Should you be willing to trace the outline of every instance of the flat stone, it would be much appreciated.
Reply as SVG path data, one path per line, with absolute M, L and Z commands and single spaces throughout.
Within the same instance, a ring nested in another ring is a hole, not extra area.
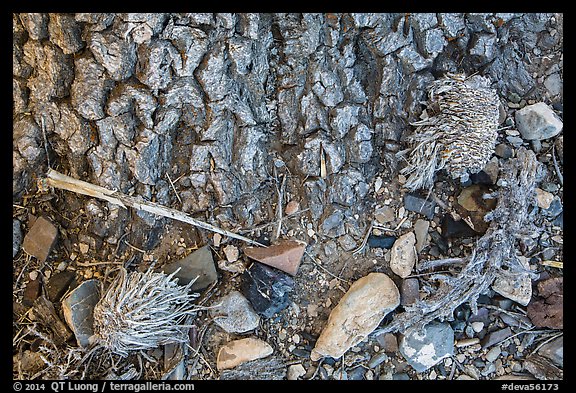
M 400 289 L 400 297 L 402 306 L 410 305 L 420 300 L 419 289 L 419 282 L 417 278 L 408 278 L 403 280 Z
M 424 327 L 420 333 L 416 328 L 401 337 L 399 348 L 400 352 L 410 365 L 418 372 L 424 372 L 438 363 L 443 359 L 454 354 L 454 332 L 449 323 L 441 323 L 433 321 Z
M 300 206 L 298 202 L 294 200 L 290 200 L 292 201 L 288 202 L 284 210 L 285 214 L 288 216 L 293 214 L 299 211 L 300 210 Z
M 13 219 L 13 258 L 16 256 L 20 249 L 20 248 L 22 241 L 22 235 L 21 224 L 19 220 L 17 219 Z
M 294 285 L 294 279 L 289 275 L 279 270 L 260 263 L 253 263 L 242 275 L 241 292 L 250 302 L 255 311 L 264 318 L 268 318 L 288 307 L 290 302 L 289 295 Z
M 419 254 L 423 249 L 423 248 L 427 246 L 428 242 L 427 237 L 430 224 L 429 220 L 417 219 L 414 225 L 414 232 L 416 239 L 416 250 Z
M 532 297 L 532 282 L 528 273 L 512 274 L 507 271 L 501 269 L 500 274 L 494 281 L 491 286 L 493 290 L 503 296 L 524 306 L 528 305 Z M 527 258 L 520 257 L 519 259 L 523 266 L 525 268 L 529 270 L 530 268 Z
M 49 300 L 55 303 L 59 301 L 66 292 L 74 280 L 76 275 L 75 272 L 69 271 L 62 271 L 51 276 L 48 282 L 47 287 L 47 292 Z
M 370 368 L 374 368 L 389 359 L 389 358 L 385 351 L 379 351 L 381 352 L 375 354 L 370 360 L 368 363 L 368 367 Z
M 549 359 L 556 365 L 563 368 L 563 336 L 560 337 L 550 342 L 545 344 L 538 350 L 538 354 Z
M 499 343 L 503 340 L 511 336 L 512 335 L 512 331 L 509 326 L 505 328 L 488 333 L 481 341 L 482 348 L 488 348 Z
M 227 261 L 231 263 L 237 261 L 239 256 L 239 252 L 238 248 L 232 245 L 226 245 L 228 246 L 224 247 L 223 251 L 226 257 Z
M 273 353 L 273 348 L 266 342 L 256 338 L 247 338 L 231 341 L 219 349 L 217 357 L 217 369 L 220 370 L 231 369 L 243 363 L 250 361 L 267 357 Z
M 434 217 L 434 209 L 436 205 L 435 201 L 426 199 L 426 197 L 421 196 L 416 193 L 409 193 L 404 196 L 404 206 L 406 210 L 416 212 L 421 214 L 425 216 L 430 220 Z
M 512 157 L 513 155 L 513 150 L 509 145 L 502 143 L 499 144 L 495 146 L 495 154 L 499 157 L 504 159 L 508 159 Z
M 62 311 L 65 319 L 75 336 L 79 346 L 86 347 L 90 344 L 90 337 L 94 334 L 93 325 L 93 314 L 94 308 L 100 299 L 100 280 L 92 279 L 83 282 L 66 296 L 62 301 Z
M 239 291 L 233 291 L 220 299 L 214 302 L 213 308 L 210 309 L 209 313 L 215 323 L 229 333 L 244 333 L 257 328 L 261 317 L 255 312 L 250 303 Z
M 498 346 L 494 346 L 486 353 L 485 357 L 487 361 L 491 363 L 493 362 L 500 356 L 501 352 L 501 348 Z
M 535 188 L 537 204 L 539 208 L 544 209 L 548 209 L 554 199 L 554 195 L 551 193 L 543 190 L 539 188 Z
M 374 218 L 381 224 L 385 224 L 394 221 L 395 217 L 395 210 L 388 206 L 384 206 L 382 207 L 377 209 L 374 213 Z
M 302 364 L 298 363 L 293 365 L 288 366 L 287 373 L 287 380 L 298 380 L 299 378 L 300 377 L 305 375 L 306 374 L 306 370 Z
M 45 262 L 56 241 L 58 234 L 57 228 L 47 219 L 43 217 L 38 217 L 31 228 L 24 238 L 23 245 L 23 249 L 29 254 L 37 258 L 41 263 Z
M 392 271 L 402 278 L 405 278 L 410 275 L 417 260 L 417 257 L 415 247 L 416 240 L 414 232 L 408 232 L 397 239 L 392 247 L 391 252 L 390 267 Z
M 398 351 L 398 341 L 396 336 L 392 333 L 385 333 L 377 336 L 376 339 L 378 343 L 381 347 L 381 351 L 383 351 L 387 353 L 394 353 Z
M 170 274 L 181 268 L 173 277 L 178 278 L 179 285 L 186 285 L 192 280 L 198 277 L 198 278 L 191 287 L 194 291 L 203 289 L 207 287 L 218 279 L 213 257 L 211 252 L 209 246 L 203 246 L 190 254 L 181 260 L 163 266 L 160 270 L 164 271 L 166 274 Z
M 521 109 L 516 111 L 515 118 L 517 127 L 522 136 L 526 140 L 544 140 L 558 135 L 563 130 L 563 122 L 549 106 L 542 102 L 540 102 L 535 104 L 526 106 Z
M 277 268 L 294 276 L 297 272 L 299 267 L 307 245 L 305 242 L 297 240 L 281 240 L 276 244 L 266 247 L 246 247 L 243 252 L 250 258 L 270 266 Z
M 310 358 L 315 361 L 323 357 L 339 358 L 349 349 L 360 342 L 376 329 L 385 316 L 400 304 L 400 295 L 398 289 L 392 280 L 385 273 L 371 273 L 354 282 L 335 308 L 331 312 L 327 322 L 317 341 Z

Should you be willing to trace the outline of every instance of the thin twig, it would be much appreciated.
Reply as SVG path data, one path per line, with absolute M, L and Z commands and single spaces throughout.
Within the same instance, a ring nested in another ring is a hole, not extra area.
M 182 203 L 182 201 L 174 185 L 174 184 L 171 179 L 168 172 L 166 172 L 166 175 L 176 196 L 180 203 L 181 205 Z
M 555 152 L 555 144 L 553 144 L 552 147 L 552 155 L 554 167 L 559 180 L 561 185 L 563 186 L 563 177 L 562 173 L 561 173 L 556 159 Z
M 200 228 L 214 232 L 252 244 L 265 247 L 262 243 L 256 241 L 198 220 L 176 209 L 168 208 L 157 203 L 149 202 L 145 201 L 140 198 L 133 197 L 99 186 L 64 175 L 52 169 L 49 168 L 46 179 L 49 186 L 74 192 L 85 195 L 102 199 L 125 208 L 130 207 L 141 210 L 161 216 L 170 218 L 190 224 Z
M 100 265 L 123 265 L 123 262 L 113 261 L 102 261 L 100 262 L 76 262 L 76 265 L 83 267 L 97 266 Z
M 283 176 L 282 184 L 278 190 L 277 184 L 276 187 L 278 194 L 278 200 L 276 212 L 277 228 L 272 240 L 273 242 L 279 238 L 282 226 L 283 208 L 283 198 L 286 180 L 286 176 Z M 274 171 L 276 175 L 276 169 L 274 166 Z
M 124 240 L 124 243 L 130 247 L 131 248 L 142 253 L 146 253 L 146 251 L 136 247 L 130 244 L 128 241 Z
M 354 255 L 361 252 L 365 247 L 371 234 L 374 225 L 373 221 L 371 221 L 366 231 L 361 244 L 355 249 L 352 252 L 353 256 Z
M 549 342 L 554 340 L 559 337 L 563 335 L 563 332 L 561 332 L 547 339 L 538 345 L 530 354 L 534 354 L 536 352 L 543 346 Z
M 337 276 L 328 270 L 316 261 L 314 257 L 307 251 L 305 251 L 305 254 L 309 256 L 311 261 L 318 267 L 325 271 L 326 273 L 335 278 L 341 281 L 348 283 L 350 283 L 349 281 L 341 278 Z

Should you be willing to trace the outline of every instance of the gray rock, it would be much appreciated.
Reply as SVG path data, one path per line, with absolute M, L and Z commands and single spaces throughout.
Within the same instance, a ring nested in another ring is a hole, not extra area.
M 538 350 L 538 354 L 549 359 L 556 365 L 562 368 L 563 366 L 563 336 L 562 336 L 550 342 L 545 344 Z
M 68 294 L 62 301 L 62 311 L 66 321 L 75 335 L 78 344 L 82 347 L 88 347 L 90 343 L 90 337 L 94 334 L 93 325 L 93 314 L 94 308 L 100 299 L 100 281 L 95 279 L 85 281 Z
M 507 136 L 506 139 L 513 147 L 517 149 L 518 148 L 524 143 L 524 141 L 521 137 L 513 136 Z
M 215 323 L 224 329 L 227 333 L 244 333 L 255 329 L 259 326 L 260 316 L 255 312 L 250 303 L 239 291 L 233 291 L 214 302 L 214 308 L 211 308 L 209 312 Z
M 416 250 L 419 254 L 423 249 L 423 248 L 427 246 L 428 242 L 427 238 L 428 236 L 428 231 L 430 224 L 429 220 L 417 219 L 414 225 L 414 232 L 416 239 Z
M 378 353 L 372 356 L 368 363 L 368 367 L 370 368 L 374 368 L 378 366 L 389 359 L 388 355 L 387 355 L 383 350 Z
M 73 16 L 71 15 L 56 13 L 50 13 L 49 18 L 48 29 L 50 41 L 61 48 L 64 54 L 72 54 L 78 51 L 84 47 L 84 43 L 82 39 L 80 27 Z
M 332 237 L 337 237 L 343 235 L 345 232 L 344 225 L 344 215 L 341 210 L 336 209 L 323 220 L 320 228 L 325 235 Z
M 434 216 L 434 210 L 436 203 L 432 199 L 428 199 L 416 193 L 409 193 L 404 196 L 404 208 L 409 211 L 417 212 L 425 216 L 429 219 L 432 219 Z
M 103 33 L 95 32 L 90 37 L 88 41 L 88 47 L 93 54 L 95 59 L 104 66 L 111 78 L 116 81 L 121 81 L 126 79 L 133 75 L 136 60 L 136 47 L 135 43 L 128 41 L 122 39 L 112 32 L 107 32 Z
M 495 146 L 495 153 L 498 157 L 502 158 L 507 159 L 511 158 L 513 155 L 513 151 L 511 147 L 506 144 L 502 143 L 499 144 Z
M 540 102 L 535 104 L 526 106 L 520 110 L 516 111 L 515 118 L 518 129 L 524 139 L 529 140 L 542 140 L 550 138 L 557 135 L 562 131 L 563 125 L 562 121 L 550 107 L 542 102 Z
M 102 119 L 105 115 L 104 108 L 106 101 L 106 97 L 111 87 L 111 82 L 106 77 L 104 68 L 93 59 L 85 56 L 75 59 L 75 78 L 71 88 L 71 101 L 72 105 L 77 112 L 87 120 L 97 120 Z
M 181 260 L 163 266 L 160 270 L 168 274 L 170 274 L 181 268 L 173 277 L 178 278 L 179 285 L 186 285 L 191 281 L 198 277 L 192 286 L 192 290 L 197 291 L 201 290 L 207 287 L 218 279 L 217 273 L 211 251 L 209 246 L 204 246 L 193 252 Z
M 412 367 L 418 372 L 424 372 L 438 363 L 444 358 L 454 354 L 454 332 L 448 323 L 441 323 L 433 321 L 424 327 L 421 332 L 415 329 L 402 336 L 400 341 L 399 348 L 400 352 Z
M 512 332 L 509 326 L 505 328 L 488 333 L 482 340 L 481 343 L 483 348 L 488 348 L 499 343 L 508 337 L 512 335 Z
M 544 82 L 544 85 L 548 91 L 551 96 L 555 96 L 563 92 L 563 82 L 561 77 L 559 73 L 553 73 L 546 78 Z
M 22 236 L 21 224 L 19 220 L 17 219 L 13 219 L 13 258 L 15 257 L 18 252 L 19 252 L 22 241 L 23 235 Z

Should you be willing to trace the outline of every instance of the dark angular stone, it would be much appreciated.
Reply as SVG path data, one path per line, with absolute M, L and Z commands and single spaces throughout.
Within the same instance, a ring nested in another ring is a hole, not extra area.
M 506 328 L 494 331 L 487 334 L 481 342 L 482 348 L 487 348 L 497 344 L 503 340 L 511 336 L 512 335 L 512 331 L 510 327 L 506 327 Z
M 420 300 L 419 289 L 419 282 L 417 278 L 408 278 L 403 280 L 400 289 L 400 297 L 402 306 L 410 305 Z
M 204 246 L 193 252 L 181 260 L 166 265 L 161 268 L 166 274 L 170 274 L 174 272 L 179 268 L 181 268 L 175 276 L 179 280 L 178 283 L 182 285 L 187 285 L 192 279 L 198 278 L 191 287 L 192 290 L 200 290 L 205 288 L 217 280 L 217 272 L 214 263 L 213 257 L 209 246 Z
M 369 247 L 374 248 L 380 248 L 391 249 L 393 245 L 397 238 L 393 236 L 380 236 L 370 235 L 368 239 L 368 243 Z
M 442 233 L 443 237 L 448 238 L 471 237 L 478 235 L 464 220 L 455 221 L 450 215 L 446 215 L 442 222 Z
M 27 307 L 33 307 L 34 301 L 38 298 L 40 294 L 41 286 L 40 280 L 36 279 L 38 280 L 33 280 L 29 281 L 25 288 L 23 293 L 22 304 Z
M 66 292 L 74 280 L 76 276 L 74 272 L 70 271 L 64 271 L 59 273 L 54 274 L 49 280 L 47 286 L 47 292 L 49 300 L 54 303 L 58 302 Z
M 409 193 L 404 196 L 404 206 L 406 210 L 416 212 L 421 214 L 425 216 L 429 219 L 432 219 L 434 216 L 434 209 L 436 204 L 433 200 L 429 200 L 422 196 L 416 193 Z
M 277 269 L 255 262 L 242 275 L 241 291 L 250 302 L 256 312 L 265 318 L 269 318 L 286 308 L 290 304 L 289 293 L 293 289 L 294 282 L 293 278 L 289 275 Z

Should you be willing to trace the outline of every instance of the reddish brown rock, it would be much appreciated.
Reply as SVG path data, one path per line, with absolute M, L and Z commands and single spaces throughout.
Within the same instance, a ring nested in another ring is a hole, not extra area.
M 57 238 L 58 232 L 57 228 L 48 220 L 43 217 L 39 217 L 35 222 L 23 240 L 23 249 L 29 254 L 37 258 L 42 263 L 47 259 L 49 254 L 53 247 Z
M 273 348 L 266 342 L 256 338 L 249 337 L 247 338 L 236 340 L 228 343 L 222 347 L 220 349 L 217 356 L 217 369 L 220 370 L 231 369 L 243 363 L 266 357 L 273 353 Z
M 262 263 L 279 269 L 294 276 L 297 272 L 301 262 L 307 244 L 304 242 L 296 240 L 281 240 L 276 244 L 266 247 L 248 247 L 244 249 L 244 253 L 250 258 Z
M 527 308 L 527 315 L 535 326 L 554 329 L 563 329 L 563 277 L 558 277 L 540 281 L 537 286 L 539 294 L 542 298 L 531 302 Z

